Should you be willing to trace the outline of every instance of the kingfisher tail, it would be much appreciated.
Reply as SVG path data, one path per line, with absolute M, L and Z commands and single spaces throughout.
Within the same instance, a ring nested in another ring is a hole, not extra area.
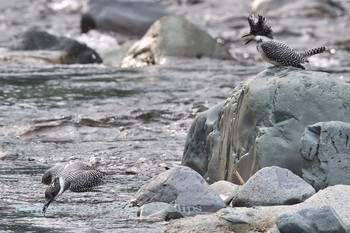
M 322 47 L 316 48 L 305 51 L 303 55 L 305 56 L 303 57 L 308 57 L 318 54 L 325 52 L 328 49 L 324 46 Z

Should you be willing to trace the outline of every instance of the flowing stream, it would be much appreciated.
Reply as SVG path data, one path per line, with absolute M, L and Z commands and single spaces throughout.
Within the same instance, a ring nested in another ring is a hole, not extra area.
M 168 58 L 165 64 L 135 69 L 124 69 L 103 65 L 54 65 L 1 59 L 0 70 L 0 232 L 131 232 L 163 232 L 168 222 L 151 222 L 136 216 L 137 208 L 122 208 L 126 201 L 144 184 L 151 178 L 169 168 L 180 164 L 188 129 L 197 114 L 225 100 L 242 80 L 263 70 L 270 65 L 262 61 L 253 45 L 243 46 L 244 42 L 238 37 L 249 30 L 245 17 L 230 18 L 208 17 L 207 27 L 212 34 L 221 35 L 231 43 L 230 51 L 236 60 L 226 61 L 208 59 Z M 40 183 L 43 172 L 56 163 L 72 161 L 79 160 L 88 162 L 109 174 L 107 182 L 95 192 L 75 193 L 68 191 L 51 204 L 45 216 L 41 213 L 44 201 L 45 185 Z M 333 54 L 322 55 L 312 60 L 307 69 L 330 72 L 333 78 L 350 82 L 349 55 L 345 40 L 345 49 Z M 1 3 L 0 7 L 8 9 L 4 14 L 19 17 L 6 18 L 12 22 L 18 22 L 2 38 L 0 47 L 6 47 L 12 34 L 26 27 L 24 19 L 18 15 L 38 5 L 43 1 L 35 0 L 32 4 L 15 0 L 11 3 Z M 280 39 L 302 48 L 308 47 L 305 41 L 305 35 L 292 33 L 299 21 L 289 27 L 280 24 L 281 19 L 274 17 L 271 24 L 277 24 L 277 33 Z M 310 19 L 315 31 L 327 32 L 325 25 L 332 25 L 324 20 L 317 22 Z M 72 17 L 64 19 L 67 31 L 72 31 L 72 26 L 67 21 L 78 20 L 80 15 L 64 12 Z M 334 34 L 349 34 L 349 28 L 346 33 L 342 24 L 332 24 Z M 319 38 L 318 45 L 334 43 L 332 35 Z M 57 24 L 51 28 L 61 33 L 62 28 Z M 16 12 L 14 4 L 23 4 Z M 59 18 L 59 13 L 47 19 Z M 37 12 L 33 11 L 33 18 L 38 17 Z M 292 42 L 293 35 L 299 40 Z M 50 1 L 52 4 L 65 1 Z M 189 15 L 194 20 L 200 20 L 193 16 Z

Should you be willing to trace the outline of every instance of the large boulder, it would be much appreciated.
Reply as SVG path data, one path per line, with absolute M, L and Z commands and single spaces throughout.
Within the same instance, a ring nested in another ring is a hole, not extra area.
M 102 60 L 97 52 L 84 44 L 77 41 L 71 38 L 56 36 L 44 31 L 34 30 L 29 30 L 23 34 L 18 45 L 13 46 L 13 49 L 18 50 L 40 50 L 61 51 L 63 52 L 61 56 L 55 59 L 50 58 L 53 63 L 72 64 L 77 64 L 102 63 Z
M 290 67 L 271 67 L 255 76 L 247 79 L 238 87 L 219 110 L 215 107 L 198 116 L 202 121 L 195 120 L 195 130 L 190 131 L 187 137 L 182 165 L 193 167 L 210 182 L 224 179 L 230 181 L 235 181 L 234 172 L 236 168 L 245 181 L 262 167 L 277 166 L 289 169 L 301 177 L 302 171 L 300 149 L 300 140 L 306 126 L 323 121 L 339 121 L 350 122 L 350 85 L 330 77 L 328 73 L 306 71 Z M 201 149 L 197 151 L 191 144 L 201 145 Z M 211 115 L 210 122 L 204 121 Z M 201 133 L 206 135 L 196 135 Z
M 117 32 L 122 34 L 142 36 L 155 21 L 161 17 L 170 14 L 159 3 L 155 3 L 142 1 L 125 1 L 103 0 L 89 0 L 86 6 L 80 22 L 81 32 L 85 33 L 92 29 Z
M 160 64 L 163 59 L 168 56 L 179 57 L 188 57 L 195 58 L 208 57 L 220 59 L 232 59 L 232 57 L 225 47 L 210 36 L 207 32 L 203 31 L 187 20 L 183 17 L 179 16 L 165 16 L 154 23 L 141 40 L 137 42 L 130 48 L 129 53 L 123 60 L 122 67 L 135 67 L 153 64 Z
M 184 215 L 188 215 L 197 214 L 201 212 L 213 212 L 226 207 L 226 205 L 220 197 L 207 183 L 200 175 L 189 167 L 179 166 L 166 171 L 153 178 L 139 190 L 129 202 L 131 205 L 138 206 L 153 202 L 162 202 L 175 204 L 176 209 Z
M 301 178 L 297 176 L 287 169 L 277 167 L 273 166 L 274 167 L 267 167 L 263 168 L 256 173 L 243 185 L 242 185 L 238 191 L 237 197 L 234 201 L 233 206 L 246 206 L 248 207 L 253 206 L 280 205 L 288 205 L 302 202 L 311 196 L 315 193 L 315 189 Z
M 215 165 L 217 162 L 212 160 L 215 158 L 219 158 L 219 155 L 213 156 L 208 153 L 208 147 L 215 145 L 219 145 L 220 133 L 217 122 L 219 118 L 220 111 L 223 106 L 223 103 L 221 103 L 207 110 L 202 112 L 196 117 L 189 130 L 187 136 L 185 144 L 184 155 L 182 159 L 182 164 L 190 167 L 196 171 L 203 176 L 204 176 L 208 173 L 208 169 L 216 169 L 215 166 L 210 166 L 208 165 L 211 159 Z M 210 174 L 215 174 L 220 173 L 213 180 L 217 181 L 222 180 L 219 178 L 223 176 L 224 171 L 211 171 Z M 212 150 L 213 152 L 217 150 Z M 209 157 L 211 155 L 212 159 Z M 209 143 L 214 142 L 216 143 Z
M 340 184 L 345 184 L 350 185 L 350 144 L 349 140 L 350 134 L 350 124 L 337 121 L 333 121 L 329 122 L 321 122 L 308 126 L 305 130 L 301 140 L 301 152 L 303 161 L 302 165 L 303 169 L 302 177 L 318 190 L 331 185 Z

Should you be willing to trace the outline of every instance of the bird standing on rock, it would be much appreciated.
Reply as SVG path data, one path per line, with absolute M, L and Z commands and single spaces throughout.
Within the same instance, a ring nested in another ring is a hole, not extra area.
M 43 174 L 42 179 L 42 183 L 50 185 L 45 192 L 45 196 L 46 200 L 42 212 L 43 210 L 44 215 L 50 203 L 67 190 L 74 192 L 81 192 L 92 191 L 92 188 L 102 184 L 104 179 L 105 173 L 96 169 L 89 165 L 85 163 L 77 161 L 79 162 L 72 162 L 68 164 L 64 165 L 64 164 L 57 165 L 49 169 Z
M 304 51 L 297 51 L 292 48 L 288 45 L 281 42 L 273 39 L 273 32 L 271 28 L 267 23 L 266 19 L 259 14 L 257 19 L 252 13 L 248 17 L 248 21 L 250 25 L 250 33 L 241 37 L 252 37 L 244 44 L 247 44 L 252 41 L 256 41 L 257 45 L 256 46 L 258 51 L 261 55 L 264 60 L 274 65 L 279 66 L 291 66 L 303 69 L 306 68 L 300 64 L 308 62 L 308 58 L 314 55 L 322 53 L 326 51 L 326 47 L 321 47 Z

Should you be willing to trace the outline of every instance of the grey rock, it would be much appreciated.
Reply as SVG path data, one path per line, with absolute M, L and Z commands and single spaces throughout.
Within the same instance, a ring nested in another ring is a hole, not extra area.
M 217 217 L 216 214 L 205 214 L 201 215 L 198 215 L 179 219 L 170 222 L 170 226 L 166 229 L 165 233 L 201 233 L 205 232 L 216 233 L 230 232 L 228 230 L 232 224 L 228 221 Z
M 324 206 L 320 208 L 313 208 L 303 209 L 295 213 L 284 214 L 278 217 L 276 221 L 278 228 L 281 233 L 296 233 L 294 232 L 303 233 L 346 233 L 345 227 L 342 222 L 338 217 L 334 210 L 329 206 Z
M 302 157 L 303 178 L 313 186 L 317 190 L 324 188 L 331 185 L 340 184 L 350 184 L 350 144 L 349 140 L 350 134 L 350 124 L 344 122 L 333 121 L 329 122 L 321 122 L 308 126 L 305 130 L 301 140 L 301 144 L 300 148 Z
M 85 33 L 92 29 L 107 31 L 112 31 L 128 35 L 135 35 L 142 36 L 152 24 L 161 17 L 170 14 L 158 3 L 140 1 L 124 1 L 102 0 L 89 0 L 84 13 L 81 18 L 80 24 L 81 32 Z
M 230 216 L 221 217 L 224 219 L 234 224 L 248 224 L 249 221 L 244 217 L 241 215 L 228 215 Z
M 181 214 L 182 213 L 175 211 L 177 212 L 168 212 L 166 215 L 164 220 L 167 221 L 169 221 L 173 219 L 177 219 L 185 217 Z
M 350 210 L 349 212 L 350 206 L 350 185 L 336 185 L 334 186 L 330 186 L 324 189 L 319 191 L 314 195 L 299 205 L 303 208 L 320 207 L 326 205 L 331 206 L 336 213 L 339 218 L 344 223 L 347 232 L 350 232 Z
M 277 166 L 289 169 L 300 177 L 302 173 L 300 150 L 300 139 L 306 126 L 323 121 L 337 121 L 350 122 L 350 85 L 330 77 L 327 73 L 308 71 L 287 67 L 271 67 L 255 76 L 247 79 L 233 91 L 232 96 L 228 98 L 221 109 L 210 110 L 206 112 L 218 112 L 211 120 L 211 125 L 204 125 L 207 121 L 195 119 L 196 129 L 208 129 L 189 132 L 184 154 L 182 164 L 191 167 L 195 164 L 195 169 L 211 183 L 221 179 L 236 182 L 234 172 L 235 166 L 245 181 L 262 167 Z M 191 144 L 201 145 L 201 149 L 196 151 Z M 198 119 L 203 118 L 201 114 Z
M 276 233 L 280 232 L 276 224 L 276 219 L 285 214 L 291 214 L 305 209 L 316 208 L 320 208 L 325 206 L 329 206 L 333 209 L 338 220 L 343 223 L 346 232 L 350 232 L 350 186 L 346 185 L 334 185 L 321 190 L 305 201 L 298 204 L 285 206 L 285 205 L 251 207 L 252 208 L 242 207 L 229 207 L 219 210 L 216 214 L 199 215 L 192 217 L 180 219 L 172 222 L 166 232 L 220 232 L 231 231 L 239 233 L 254 232 L 271 232 Z
M 287 169 L 277 167 L 273 166 L 274 167 L 267 167 L 263 168 L 253 175 L 238 191 L 237 197 L 232 206 L 248 206 L 246 207 L 255 206 L 278 205 L 288 205 L 302 202 L 314 194 L 315 192 L 314 188 L 306 182 L 304 180 Z
M 154 64 L 159 64 L 167 57 L 189 57 L 193 58 L 208 57 L 219 59 L 232 59 L 232 57 L 225 47 L 221 44 L 217 43 L 207 32 L 201 30 L 183 17 L 179 16 L 164 16 L 153 24 L 141 40 L 137 42 L 130 48 L 129 53 L 123 60 L 122 67 L 136 67 Z
M 179 167 L 172 168 L 164 172 L 153 178 L 139 190 L 129 202 L 131 204 L 141 206 L 148 203 L 155 202 L 176 203 L 175 208 L 184 215 L 188 215 L 197 214 L 201 212 L 213 212 L 226 207 L 226 205 L 219 196 L 197 172 L 188 167 L 179 166 Z
M 225 212 L 225 210 L 221 211 L 218 213 L 219 217 L 228 221 L 232 223 L 233 224 L 247 224 L 253 220 L 256 215 L 256 211 L 253 209 L 246 209 L 246 211 L 234 213 L 235 212 Z
M 175 219 L 183 217 L 183 215 L 179 212 L 171 205 L 167 203 L 161 202 L 154 202 L 143 205 L 140 209 L 139 216 L 155 220 L 166 220 Z
M 210 185 L 220 196 L 227 205 L 234 199 L 236 198 L 238 191 L 238 190 L 240 186 L 238 185 L 224 180 L 220 180 Z
M 65 55 L 56 60 L 56 63 L 69 64 L 77 64 L 102 63 L 102 60 L 99 55 L 95 51 L 84 44 L 80 43 L 74 39 L 63 37 L 56 36 L 44 31 L 33 30 L 29 30 L 23 34 L 23 37 L 17 46 L 13 46 L 15 50 L 43 50 L 64 51 Z
M 224 103 L 221 103 L 205 111 L 200 113 L 195 119 L 190 128 L 188 132 L 185 144 L 184 154 L 182 158 L 182 165 L 188 166 L 190 167 L 206 178 L 207 179 L 208 167 L 210 170 L 211 166 L 208 166 L 209 160 L 207 150 L 208 150 L 207 139 L 208 137 L 212 141 L 217 141 L 217 145 L 220 138 L 220 134 L 217 127 L 220 111 Z M 221 180 L 218 178 L 224 176 L 224 171 L 223 170 L 219 176 L 213 180 Z M 209 172 L 210 174 L 213 173 L 215 172 Z M 215 166 L 212 168 L 215 169 Z M 214 163 L 214 161 L 211 162 Z

